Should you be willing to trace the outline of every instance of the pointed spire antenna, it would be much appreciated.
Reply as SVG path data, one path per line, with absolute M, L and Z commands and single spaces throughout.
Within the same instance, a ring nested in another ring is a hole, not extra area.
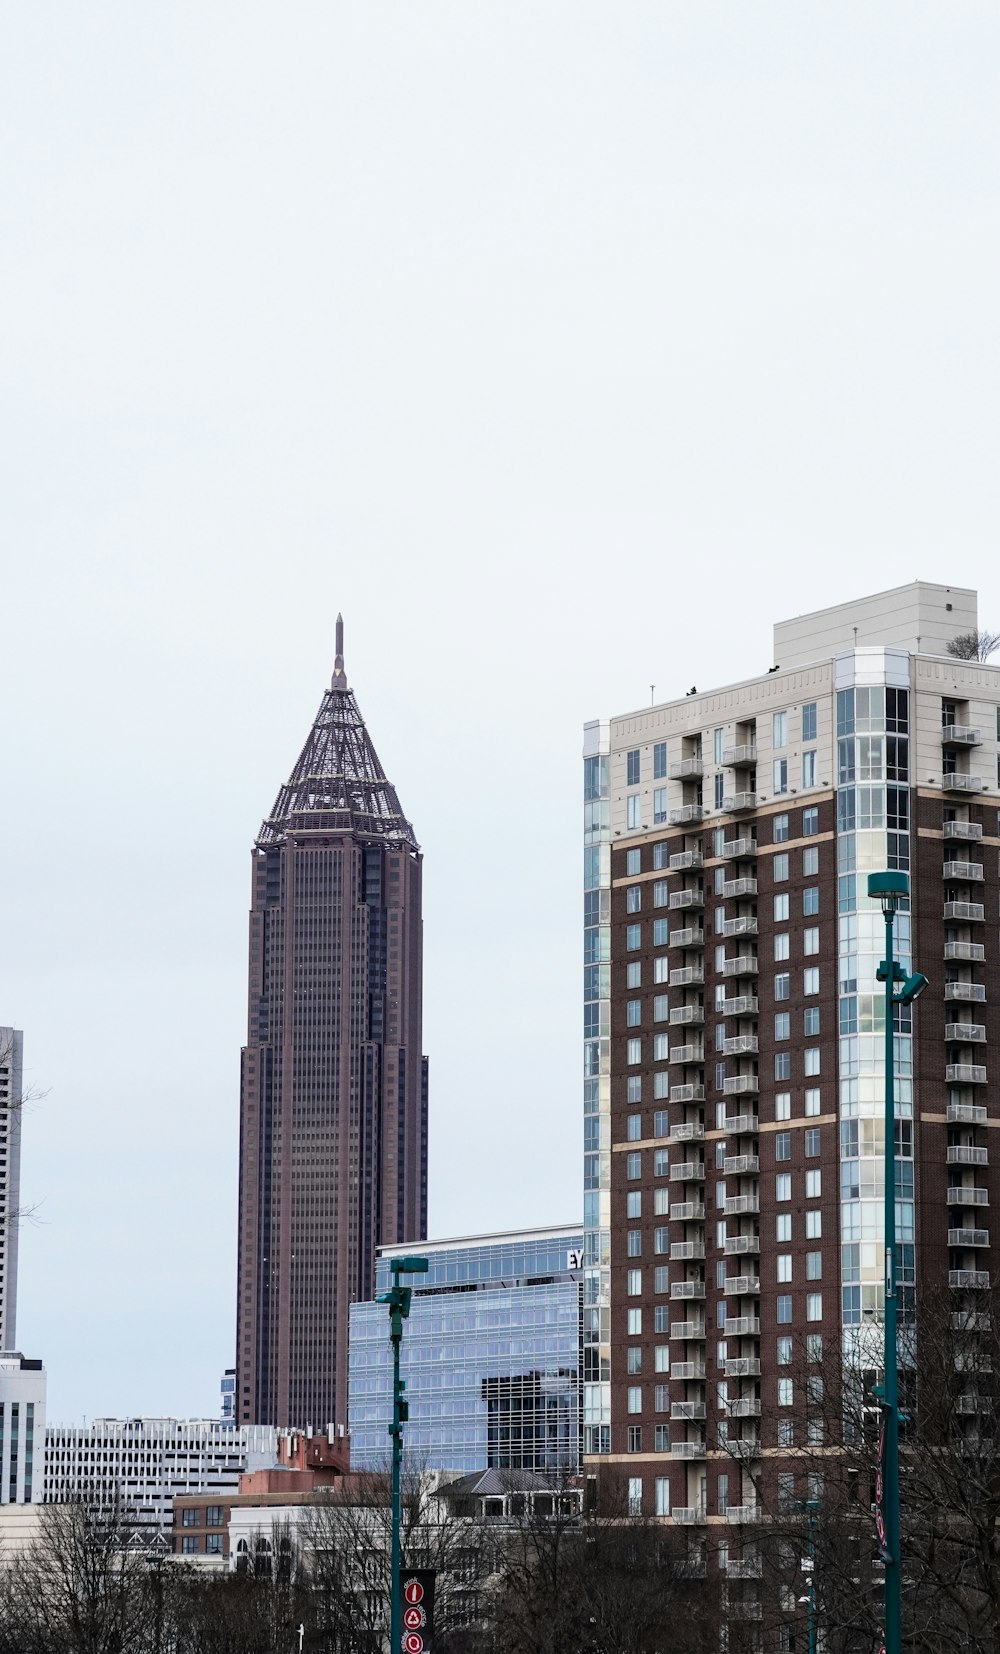
M 344 665 L 343 650 L 344 640 L 344 630 L 342 614 L 338 613 L 336 622 L 335 641 L 335 665 L 334 672 L 331 682 L 331 688 L 338 689 L 344 689 L 348 688 Z

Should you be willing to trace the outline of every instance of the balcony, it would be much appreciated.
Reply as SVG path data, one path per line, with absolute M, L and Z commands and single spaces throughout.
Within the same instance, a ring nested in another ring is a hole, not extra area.
M 752 1316 L 742 1316 L 726 1320 L 724 1324 L 724 1334 L 725 1338 L 754 1337 L 760 1337 L 760 1319 Z
M 759 1157 L 755 1154 L 742 1154 L 728 1157 L 724 1161 L 724 1172 L 725 1176 L 759 1175 Z
M 980 962 L 984 961 L 985 955 L 984 944 L 965 941 L 946 941 L 944 945 L 944 960 L 949 961 L 959 961 Z
M 959 1289 L 988 1290 L 990 1286 L 990 1271 L 963 1269 L 949 1270 L 948 1287 Z
M 703 1103 L 705 1095 L 704 1084 L 683 1084 L 670 1087 L 669 1102 L 682 1104 L 689 1103 Z
M 987 1085 L 987 1073 L 985 1065 L 957 1063 L 959 1064 L 947 1064 L 945 1071 L 946 1082 L 952 1084 Z
M 985 921 L 985 904 L 953 900 L 944 903 L 944 920 L 965 923 L 980 923 Z
M 980 730 L 976 728 L 960 724 L 951 723 L 942 726 L 941 737 L 943 746 L 952 746 L 973 747 L 981 744 L 982 738 Z
M 690 1042 L 682 1045 L 670 1048 L 668 1061 L 672 1063 L 687 1064 L 702 1063 L 704 1059 L 704 1046 L 699 1042 Z
M 728 1358 L 724 1364 L 724 1369 L 726 1377 L 751 1378 L 760 1378 L 761 1364 L 758 1357 Z M 743 1414 L 734 1416 L 759 1416 L 760 1403 L 758 1398 L 744 1398 L 750 1402 L 756 1401 L 756 1409 L 744 1405 Z M 738 1403 L 734 1402 L 729 1403 L 729 1411 L 733 1410 Z
M 727 1277 L 724 1282 L 724 1295 L 729 1296 L 759 1296 L 760 1288 L 759 1276 L 742 1275 L 744 1276 Z
M 971 1416 L 988 1413 L 993 1410 L 993 1399 L 987 1395 L 978 1395 L 971 1393 L 965 1393 L 956 1397 L 954 1404 L 955 1412 L 960 1415 Z
M 672 1402 L 670 1413 L 671 1420 L 692 1421 L 704 1421 L 706 1417 L 706 1404 L 702 1401 Z
M 986 1003 L 986 989 L 982 983 L 964 982 L 947 982 L 944 986 L 944 997 L 946 1001 L 954 1001 L 978 1003 Z
M 984 1147 L 965 1145 L 949 1145 L 946 1150 L 946 1164 L 953 1166 L 988 1166 L 988 1149 Z M 986 1109 L 980 1111 L 985 1115 Z
M 704 1163 L 696 1161 L 688 1161 L 671 1165 L 669 1169 L 669 1177 L 671 1182 L 703 1182 L 705 1173 Z
M 735 1438 L 730 1438 L 727 1445 L 729 1453 L 736 1459 L 743 1460 L 755 1459 L 760 1457 L 761 1445 L 759 1435 L 754 1434 Z
M 759 1135 L 759 1117 L 755 1114 L 742 1114 L 725 1118 L 725 1129 L 728 1134 L 739 1136 L 744 1135 Z
M 670 764 L 668 772 L 670 779 L 676 780 L 695 779 L 702 778 L 704 771 L 704 764 L 702 755 L 698 755 L 685 758 Z
M 759 1214 L 759 1196 L 755 1194 L 740 1195 L 727 1197 L 724 1202 L 723 1212 L 725 1216 L 755 1215 Z
M 754 742 L 738 744 L 723 750 L 722 759 L 723 765 L 729 767 L 749 767 L 757 764 L 757 748 Z
M 702 963 L 671 969 L 669 976 L 669 986 L 674 987 L 701 986 L 704 982 L 704 967 Z
M 668 864 L 670 871 L 677 872 L 700 870 L 703 866 L 703 852 L 699 849 L 690 849 L 674 853 L 670 856 Z
M 979 842 L 983 836 L 983 828 L 981 824 L 968 821 L 954 820 L 945 822 L 943 826 L 943 836 L 945 840 L 972 842 Z
M 705 1128 L 702 1122 L 682 1122 L 672 1127 L 670 1134 L 670 1140 L 675 1143 L 698 1142 L 704 1140 Z
M 756 897 L 758 892 L 758 880 L 754 877 L 743 877 L 724 882 L 722 894 L 724 898 L 728 900 L 746 899 Z
M 669 824 L 673 826 L 682 826 L 692 823 L 701 823 L 705 817 L 706 813 L 704 805 L 692 803 L 684 805 L 669 812 Z
M 972 794 L 981 792 L 983 788 L 982 778 L 976 775 L 955 772 L 948 774 L 943 774 L 941 783 L 943 790 L 961 792 Z
M 704 1440 L 696 1441 L 686 1440 L 672 1442 L 670 1450 L 672 1458 L 687 1461 L 702 1459 L 706 1458 L 706 1445 Z
M 723 811 L 732 814 L 756 809 L 758 801 L 758 793 L 751 791 L 739 791 L 723 798 Z
M 976 1228 L 957 1228 L 948 1230 L 948 1247 L 967 1248 L 981 1248 L 988 1247 L 990 1243 L 989 1230 Z
M 669 1014 L 669 1025 L 674 1026 L 683 1026 L 700 1025 L 704 1023 L 705 1017 L 704 1007 L 700 1005 L 686 1005 L 673 1008 Z
M 989 1313 L 979 1313 L 967 1310 L 957 1313 L 953 1313 L 950 1318 L 950 1323 L 953 1330 L 969 1333 L 989 1333 L 992 1328 L 992 1319 Z
M 987 1110 L 985 1106 L 961 1102 L 948 1102 L 946 1112 L 947 1123 L 952 1124 L 985 1125 L 987 1120 Z
M 751 835 L 744 835 L 723 844 L 722 855 L 725 859 L 739 860 L 756 858 L 758 852 L 757 839 Z
M 687 1241 L 685 1242 L 673 1242 L 670 1247 L 669 1257 L 672 1262 L 702 1261 L 705 1256 L 705 1245 L 703 1241 Z
M 987 1188 L 978 1186 L 960 1186 L 949 1187 L 947 1193 L 947 1202 L 950 1206 L 965 1207 L 985 1207 L 989 1205 L 989 1192 Z
M 984 878 L 984 869 L 983 864 L 971 861 L 946 861 L 943 865 L 942 873 L 945 880 L 953 880 L 957 882 L 982 882 Z
M 669 1215 L 671 1221 L 676 1223 L 697 1222 L 703 1222 L 705 1218 L 705 1208 L 703 1203 L 695 1201 L 671 1204 Z
M 751 1074 L 745 1074 L 730 1077 L 725 1079 L 723 1085 L 723 1091 L 725 1095 L 757 1095 L 759 1091 L 759 1076 Z
M 759 1042 L 757 1034 L 742 1034 L 723 1040 L 723 1054 L 728 1056 L 757 1055 L 759 1047 Z
M 986 1043 L 986 1030 L 985 1025 L 974 1023 L 955 1022 L 945 1024 L 945 1037 L 947 1041 L 964 1044 Z
M 733 977 L 756 976 L 759 968 L 757 956 L 743 954 L 724 960 L 721 973 L 725 978 Z
M 681 950 L 694 949 L 704 949 L 704 930 L 700 927 L 688 927 L 671 933 L 670 941 L 673 946 Z
M 760 1519 L 760 1508 L 757 1503 L 736 1506 L 732 1505 L 728 1507 L 726 1514 L 727 1520 L 730 1524 L 739 1525 L 754 1523 Z
M 728 1256 L 760 1255 L 760 1240 L 758 1235 L 740 1235 L 727 1238 L 724 1243 L 724 1253 Z
M 705 1299 L 705 1281 L 701 1280 L 679 1281 L 671 1283 L 670 1294 L 671 1300 L 688 1300 L 699 1301 Z
M 756 1017 L 758 1013 L 758 998 L 753 995 L 742 995 L 722 1001 L 718 1009 L 720 1014 L 724 1017 Z
M 685 1321 L 672 1323 L 670 1329 L 670 1338 L 677 1341 L 697 1341 L 704 1342 L 706 1337 L 705 1325 L 703 1321 L 690 1319 Z
M 759 1397 L 750 1396 L 739 1398 L 729 1404 L 728 1410 L 731 1418 L 761 1417 L 761 1402 Z M 755 1439 L 755 1445 L 759 1446 Z
M 668 906 L 671 911 L 702 909 L 704 905 L 704 894 L 702 890 L 692 889 L 682 889 L 669 893 Z
M 700 1360 L 690 1361 L 673 1362 L 670 1372 L 671 1379 L 678 1382 L 704 1381 L 706 1376 L 706 1370 L 704 1362 Z
M 722 936 L 728 938 L 746 936 L 758 936 L 758 921 L 756 916 L 740 916 L 723 922 Z
M 760 1558 L 755 1558 L 729 1559 L 726 1568 L 726 1576 L 731 1579 L 762 1579 L 762 1562 Z
M 671 1518 L 674 1523 L 682 1525 L 689 1525 L 704 1522 L 707 1513 L 702 1505 L 694 1507 L 671 1507 Z

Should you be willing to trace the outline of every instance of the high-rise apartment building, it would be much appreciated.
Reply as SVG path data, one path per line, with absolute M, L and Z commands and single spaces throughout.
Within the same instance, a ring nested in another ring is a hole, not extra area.
M 762 1456 L 821 1441 L 822 1419 L 808 1414 L 823 1368 L 883 1313 L 884 998 L 875 974 L 884 951 L 883 915 L 865 891 L 868 871 L 906 870 L 912 893 L 895 926 L 903 967 L 921 970 L 931 984 L 916 1006 L 898 1012 L 896 1070 L 897 1233 L 903 1297 L 920 1284 L 947 1295 L 966 1324 L 994 1274 L 987 1211 L 1000 1195 L 989 1127 L 1000 1122 L 986 1051 L 999 1037 L 1000 666 L 948 655 L 947 642 L 977 627 L 975 592 L 922 582 L 776 625 L 773 668 L 759 677 L 586 726 L 585 739 L 585 1449 L 593 1469 L 610 1458 L 626 1471 L 632 1509 L 691 1523 L 751 1516 Z M 790 1371 L 793 1343 L 816 1372 L 796 1393 Z
M 371 1296 L 378 1245 L 420 1240 L 427 1231 L 427 1060 L 422 1054 L 421 857 L 414 833 L 379 761 L 344 672 L 342 622 L 338 616 L 335 672 L 302 751 L 253 848 L 249 959 L 248 1040 L 242 1058 L 236 1415 L 239 1422 L 323 1428 L 347 1424 L 349 1303 Z
M 20 1031 L 10 1027 L 0 1027 L 0 1351 L 13 1351 L 16 1344 L 16 1322 L 21 1150 L 23 1037 Z

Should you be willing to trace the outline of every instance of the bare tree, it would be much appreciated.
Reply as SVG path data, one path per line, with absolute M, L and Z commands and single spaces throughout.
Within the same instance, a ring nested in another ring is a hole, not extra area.
M 987 661 L 1000 645 L 1000 633 L 995 633 L 985 630 L 973 630 L 966 633 L 960 634 L 947 643 L 947 654 L 960 660 Z
M 146 1553 L 132 1546 L 133 1526 L 119 1506 L 89 1499 L 42 1509 L 39 1532 L 30 1547 L 11 1558 L 0 1579 L 0 1651 L 21 1654 L 145 1654 L 152 1649 L 151 1632 L 156 1622 L 156 1604 Z

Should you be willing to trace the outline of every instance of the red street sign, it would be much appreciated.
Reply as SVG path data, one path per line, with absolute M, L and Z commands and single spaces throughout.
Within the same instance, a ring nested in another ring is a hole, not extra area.
M 418 1606 L 407 1607 L 404 1612 L 403 1619 L 404 1628 L 408 1630 L 421 1628 L 425 1623 L 426 1617 L 424 1609 Z
M 404 1654 L 423 1654 L 424 1644 L 422 1635 L 417 1631 L 411 1631 L 404 1634 L 403 1645 Z
M 418 1604 L 422 1601 L 424 1594 L 424 1590 L 422 1585 L 419 1580 L 414 1579 L 407 1582 L 404 1589 L 404 1594 L 406 1602 L 413 1605 Z

